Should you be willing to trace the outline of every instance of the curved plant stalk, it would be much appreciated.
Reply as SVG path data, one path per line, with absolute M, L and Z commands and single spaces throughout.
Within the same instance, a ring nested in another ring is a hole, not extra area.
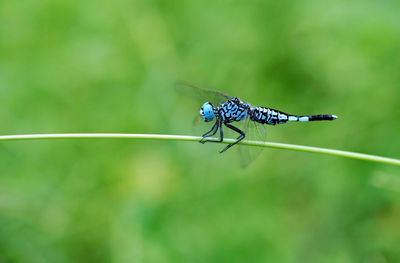
M 186 141 L 198 141 L 202 138 L 198 136 L 172 135 L 152 134 L 132 134 L 110 133 L 65 133 L 61 134 L 36 134 L 14 135 L 6 135 L 0 136 L 0 141 L 27 140 L 54 139 L 140 139 L 163 140 Z M 242 141 L 241 144 L 251 146 L 263 147 L 309 152 L 338 156 L 348 158 L 358 159 L 368 161 L 389 164 L 400 166 L 400 160 L 398 159 L 384 157 L 373 155 L 323 148 L 288 144 L 256 141 Z M 222 143 L 228 144 L 234 142 L 234 139 L 224 139 Z

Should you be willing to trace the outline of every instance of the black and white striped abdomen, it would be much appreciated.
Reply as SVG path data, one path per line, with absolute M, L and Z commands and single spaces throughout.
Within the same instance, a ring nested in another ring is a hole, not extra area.
M 250 119 L 254 121 L 265 124 L 273 125 L 286 123 L 288 121 L 297 121 L 304 122 L 313 121 L 332 120 L 337 119 L 337 115 L 330 115 L 324 114 L 318 115 L 298 116 L 289 114 L 276 110 L 264 107 L 256 107 L 251 109 Z
M 256 121 L 260 123 L 272 125 L 279 124 L 287 122 L 290 118 L 291 116 L 283 112 L 276 110 L 264 107 L 254 107 L 256 108 L 251 108 L 251 112 L 252 114 L 250 116 L 251 120 Z

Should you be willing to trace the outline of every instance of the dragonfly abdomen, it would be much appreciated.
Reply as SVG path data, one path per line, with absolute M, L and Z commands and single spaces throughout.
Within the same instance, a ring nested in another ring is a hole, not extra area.
M 319 115 L 313 115 L 303 116 L 289 115 L 289 121 L 298 121 L 302 122 L 315 121 L 334 120 L 337 119 L 337 115 L 321 114 Z
M 250 117 L 252 121 L 255 121 L 263 124 L 267 124 L 271 125 L 280 124 L 284 123 L 290 120 L 291 115 L 285 113 L 280 111 L 264 107 L 256 107 L 250 109 L 251 112 Z
M 288 114 L 280 111 L 264 107 L 256 107 L 251 109 L 251 120 L 259 122 L 259 123 L 273 125 L 286 123 L 288 121 L 298 121 L 303 122 L 314 121 L 333 120 L 338 117 L 335 115 L 330 115 L 326 114 L 314 115 L 300 116 Z

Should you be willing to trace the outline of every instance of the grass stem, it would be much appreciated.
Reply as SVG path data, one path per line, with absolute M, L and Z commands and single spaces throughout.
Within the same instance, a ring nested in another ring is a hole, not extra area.
M 29 140 L 60 139 L 139 139 L 162 140 L 185 141 L 198 141 L 202 138 L 197 136 L 175 135 L 149 134 L 132 134 L 110 133 L 63 133 L 59 134 L 34 134 L 12 135 L 6 135 L 0 136 L 0 141 Z M 398 159 L 390 158 L 367 154 L 338 150 L 323 148 L 289 144 L 255 141 L 244 141 L 240 144 L 251 146 L 264 147 L 291 150 L 316 153 L 363 160 L 368 161 L 396 165 L 400 166 L 400 160 Z M 232 143 L 235 139 L 224 139 L 223 143 L 227 144 Z

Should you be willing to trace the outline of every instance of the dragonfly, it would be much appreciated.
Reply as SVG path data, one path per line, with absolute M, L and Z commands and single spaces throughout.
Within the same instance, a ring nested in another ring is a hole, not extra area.
M 205 97 L 205 101 L 201 107 L 199 112 L 201 117 L 204 122 L 209 123 L 215 120 L 210 130 L 203 134 L 200 143 L 213 142 L 222 142 L 224 138 L 224 128 L 230 129 L 240 135 L 233 142 L 229 144 L 219 152 L 222 153 L 246 138 L 246 133 L 233 124 L 237 122 L 241 122 L 246 120 L 250 123 L 261 125 L 261 126 L 283 124 L 289 122 L 331 121 L 339 118 L 335 115 L 329 114 L 307 115 L 299 115 L 289 114 L 279 110 L 261 106 L 254 106 L 237 98 L 218 91 L 200 88 L 188 83 L 179 81 L 175 86 L 180 92 L 190 96 L 194 94 L 197 99 Z M 219 139 L 215 140 L 210 138 L 216 134 L 219 129 Z M 263 126 L 260 130 L 265 133 L 267 132 Z

